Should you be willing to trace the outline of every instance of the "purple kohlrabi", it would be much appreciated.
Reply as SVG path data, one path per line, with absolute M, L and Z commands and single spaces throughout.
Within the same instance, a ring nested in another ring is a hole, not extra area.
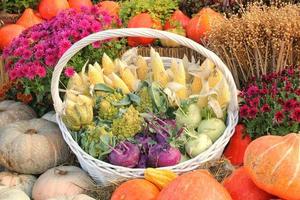
M 153 146 L 149 149 L 148 160 L 148 164 L 152 167 L 163 167 L 175 165 L 179 163 L 181 158 L 181 154 L 179 150 L 175 148 L 170 146 L 170 145 L 166 143 L 164 144 L 157 144 Z
M 108 158 L 110 163 L 116 165 L 125 167 L 134 168 L 138 164 L 140 157 L 140 151 L 138 146 L 129 142 L 125 141 L 118 144 L 112 151 L 109 155 Z
M 159 132 L 158 131 L 155 135 L 155 140 L 156 138 L 157 143 L 163 144 L 168 142 L 168 138 L 170 137 L 169 134 L 164 132 L 165 133 Z
M 142 152 L 147 154 L 149 149 L 153 144 L 154 141 L 153 138 L 148 135 L 142 133 L 135 135 L 135 140 L 140 148 Z
M 146 168 L 147 166 L 147 162 L 148 158 L 147 155 L 143 154 L 141 154 L 140 157 L 139 161 L 136 167 L 137 168 Z

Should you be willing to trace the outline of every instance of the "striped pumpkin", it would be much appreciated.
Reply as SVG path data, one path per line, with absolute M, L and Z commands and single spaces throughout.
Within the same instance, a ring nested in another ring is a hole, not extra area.
M 244 162 L 245 167 L 251 178 L 256 185 L 265 191 L 284 199 L 293 200 L 300 200 L 300 134 L 291 133 L 285 136 L 264 136 L 253 141 L 248 147 L 245 153 Z

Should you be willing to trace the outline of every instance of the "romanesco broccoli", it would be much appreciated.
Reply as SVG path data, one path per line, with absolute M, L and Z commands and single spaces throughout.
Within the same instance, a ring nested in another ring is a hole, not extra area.
M 143 120 L 138 111 L 132 106 L 131 105 L 121 117 L 114 120 L 113 119 L 112 128 L 112 133 L 120 138 L 125 138 L 132 137 L 136 134 L 142 130 Z
M 98 114 L 101 119 L 108 120 L 113 120 L 118 115 L 119 111 L 119 107 L 118 107 L 112 104 L 120 101 L 124 96 L 120 93 L 116 92 L 114 93 L 110 93 L 103 97 L 100 101 L 99 106 L 99 110 Z
M 153 102 L 148 90 L 148 87 L 143 87 L 138 93 L 139 98 L 140 96 L 141 101 L 140 102 L 140 106 L 139 104 L 136 108 L 140 113 L 153 112 Z

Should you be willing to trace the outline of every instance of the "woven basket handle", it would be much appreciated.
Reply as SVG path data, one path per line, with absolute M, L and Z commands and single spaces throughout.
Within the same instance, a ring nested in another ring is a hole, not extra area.
M 122 29 L 115 29 L 107 30 L 95 33 L 88 36 L 82 39 L 71 46 L 63 55 L 58 62 L 54 70 L 51 83 L 51 92 L 55 110 L 59 114 L 61 114 L 63 110 L 63 104 L 60 98 L 59 93 L 59 84 L 60 76 L 64 68 L 72 57 L 83 48 L 97 41 L 101 41 L 114 38 L 125 37 L 144 37 L 148 38 L 169 39 L 174 41 L 183 46 L 188 47 L 196 51 L 205 57 L 210 59 L 220 70 L 223 74 L 225 78 L 228 83 L 231 94 L 231 102 L 228 108 L 229 110 L 233 111 L 238 109 L 237 96 L 237 89 L 234 80 L 230 71 L 222 61 L 216 54 L 197 43 L 185 37 L 172 33 L 153 29 L 143 28 L 126 28 Z

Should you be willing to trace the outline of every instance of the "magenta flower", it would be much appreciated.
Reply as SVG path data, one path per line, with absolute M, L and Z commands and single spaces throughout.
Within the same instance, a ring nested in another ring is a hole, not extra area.
M 299 123 L 300 123 L 300 107 L 296 107 L 292 113 L 291 112 L 290 118 Z
M 9 79 L 11 80 L 15 80 L 17 78 L 17 74 L 16 70 L 11 70 L 9 73 Z
M 24 50 L 23 55 L 23 56 L 24 59 L 28 59 L 32 56 L 32 52 L 29 50 Z
M 277 123 L 282 123 L 284 119 L 284 115 L 282 111 L 278 111 L 275 115 L 275 119 Z
M 284 110 L 288 111 L 294 108 L 295 104 L 296 104 L 296 100 L 292 99 L 290 99 L 286 101 L 283 106 Z
M 250 108 L 249 113 L 249 118 L 253 119 L 254 118 L 255 118 L 258 112 L 258 109 L 256 108 Z
M 71 65 L 70 67 L 66 67 L 64 72 L 65 76 L 69 78 L 73 76 L 75 73 L 75 71 L 73 67 Z
M 261 111 L 264 112 L 270 112 L 271 110 L 270 106 L 268 104 L 264 104 L 261 108 Z
M 249 97 L 259 94 L 259 88 L 255 85 L 253 85 L 249 87 L 247 91 L 247 94 Z
M 260 89 L 260 94 L 265 95 L 269 92 L 268 91 L 266 88 L 262 88 L 264 89 Z
M 37 71 L 37 75 L 41 78 L 44 78 L 46 75 L 46 69 L 44 67 L 40 66 L 41 67 L 38 67 L 36 71 Z
M 257 98 L 253 98 L 250 102 L 250 106 L 253 107 L 257 107 L 259 103 L 259 97 L 255 97 Z
M 101 47 L 101 43 L 102 42 L 99 41 L 95 42 L 92 44 L 93 48 L 100 48 Z
M 246 105 L 244 105 L 240 107 L 240 112 L 239 110 L 240 117 L 244 118 L 248 117 L 249 112 L 250 108 Z

